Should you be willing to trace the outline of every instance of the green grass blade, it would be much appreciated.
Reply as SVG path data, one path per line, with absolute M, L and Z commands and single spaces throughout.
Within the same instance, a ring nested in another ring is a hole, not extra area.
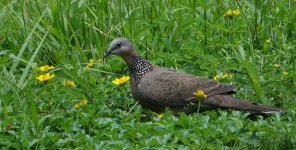
M 11 68 L 10 71 L 12 74 L 16 69 L 17 65 L 18 65 L 21 58 L 27 47 L 29 42 L 32 38 L 33 34 L 38 26 L 40 22 L 43 18 L 47 11 L 46 8 L 43 13 L 40 17 L 38 21 L 37 21 L 35 25 L 27 37 L 24 43 L 19 51 L 14 63 L 13 63 Z
M 43 37 L 38 46 L 34 52 L 25 68 L 23 73 L 22 74 L 18 83 L 17 86 L 20 88 L 24 87 L 24 82 L 26 77 L 27 77 L 29 70 L 32 66 L 33 65 L 33 61 L 34 61 L 39 51 L 40 50 L 43 43 L 46 37 L 50 30 L 50 28 L 49 28 Z
M 238 47 L 238 51 L 235 51 L 236 57 L 240 63 L 241 64 L 245 67 L 246 70 L 254 88 L 256 93 L 261 99 L 262 101 L 263 95 L 263 91 L 262 93 L 261 87 L 258 76 L 258 71 L 256 69 L 254 62 L 254 60 L 248 59 L 245 52 L 244 48 L 240 45 Z

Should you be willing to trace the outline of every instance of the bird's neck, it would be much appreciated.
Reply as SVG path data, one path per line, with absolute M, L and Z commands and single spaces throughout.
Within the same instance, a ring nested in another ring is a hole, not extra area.
M 130 64 L 128 64 L 131 77 L 135 80 L 138 81 L 140 81 L 143 75 L 144 75 L 148 72 L 152 70 L 153 70 L 153 65 L 148 61 L 144 59 L 139 56 L 135 55 L 136 56 L 131 56 L 130 60 Z

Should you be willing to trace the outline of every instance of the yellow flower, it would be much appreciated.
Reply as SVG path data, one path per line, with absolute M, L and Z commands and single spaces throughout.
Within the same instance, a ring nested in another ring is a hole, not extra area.
M 40 67 L 37 69 L 44 72 L 55 68 L 53 66 L 45 65 Z
M 80 105 L 83 106 L 88 104 L 88 100 L 84 99 L 83 98 L 80 102 Z
M 71 80 L 68 80 L 64 82 L 64 85 L 68 87 L 72 87 L 76 86 L 75 82 Z
M 81 108 L 79 107 L 84 106 L 88 104 L 88 100 L 84 99 L 82 99 L 82 101 L 81 99 L 79 103 L 74 105 L 74 108 Z
M 229 10 L 225 12 L 224 15 L 225 16 L 232 16 L 233 15 L 232 10 Z
M 240 10 L 239 9 L 235 10 L 232 10 L 230 9 L 224 13 L 224 16 L 235 16 L 240 14 Z
M 202 90 L 198 90 L 192 94 L 196 95 L 195 96 L 203 98 L 207 98 L 207 96 Z
M 75 108 L 79 108 L 82 107 L 78 104 L 75 104 L 74 107 Z
M 236 9 L 238 10 L 233 10 L 232 14 L 233 12 L 233 15 L 239 15 L 240 14 L 240 10 Z
M 228 78 L 226 79 L 232 78 L 232 75 L 230 74 L 217 74 L 216 77 L 215 75 L 213 79 L 216 80 L 221 79 L 225 79 Z
M 122 84 L 128 81 L 130 78 L 129 76 L 124 76 L 120 78 L 117 78 L 111 82 L 116 85 Z
M 102 59 L 98 59 L 97 62 L 102 62 Z
M 87 63 L 86 68 L 89 68 L 93 66 L 94 64 L 94 60 L 92 59 L 90 59 L 88 65 Z
M 160 118 L 163 118 L 164 116 L 164 114 L 160 113 L 156 113 L 154 112 L 152 113 Z
M 232 76 L 228 74 L 223 74 L 222 77 L 222 79 L 227 78 L 231 78 Z
M 278 68 L 279 67 L 282 65 L 278 64 L 274 64 L 274 67 Z
M 216 77 L 215 75 L 213 79 L 216 80 L 220 77 L 220 75 L 216 75 Z
M 36 78 L 37 80 L 42 81 L 46 81 L 52 79 L 55 75 L 54 74 L 50 75 L 50 73 L 45 73 L 47 74 L 40 75 Z
M 288 75 L 288 72 L 284 71 L 283 74 L 284 75 Z

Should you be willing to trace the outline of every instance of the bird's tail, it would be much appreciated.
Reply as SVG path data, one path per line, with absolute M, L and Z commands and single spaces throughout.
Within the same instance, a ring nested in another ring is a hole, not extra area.
M 281 113 L 283 112 L 287 112 L 287 110 L 279 108 L 267 106 L 256 103 L 252 103 L 248 101 L 244 101 L 238 100 L 233 97 L 230 95 L 212 95 L 214 96 L 209 96 L 207 99 L 203 100 L 203 104 L 209 105 L 213 107 L 223 108 L 227 109 L 231 109 L 247 111 L 264 114 L 269 114 L 277 112 Z

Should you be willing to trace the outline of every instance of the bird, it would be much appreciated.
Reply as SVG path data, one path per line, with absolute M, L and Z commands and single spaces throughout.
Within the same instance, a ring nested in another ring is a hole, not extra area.
M 236 87 L 232 85 L 222 84 L 215 80 L 193 75 L 177 70 L 158 66 L 143 58 L 137 53 L 131 41 L 124 37 L 120 37 L 111 41 L 109 48 L 104 54 L 103 59 L 104 60 L 111 55 L 116 55 L 122 57 L 128 67 L 130 78 L 130 86 L 132 97 L 140 103 L 144 108 L 148 108 L 156 113 L 163 113 L 168 108 L 175 114 L 183 113 L 188 114 L 210 110 L 219 109 L 227 109 L 243 111 L 261 114 L 268 114 L 286 112 L 285 109 L 268 106 L 245 100 L 240 100 L 234 97 Z M 204 97 L 200 98 L 193 94 L 197 91 L 203 92 Z

